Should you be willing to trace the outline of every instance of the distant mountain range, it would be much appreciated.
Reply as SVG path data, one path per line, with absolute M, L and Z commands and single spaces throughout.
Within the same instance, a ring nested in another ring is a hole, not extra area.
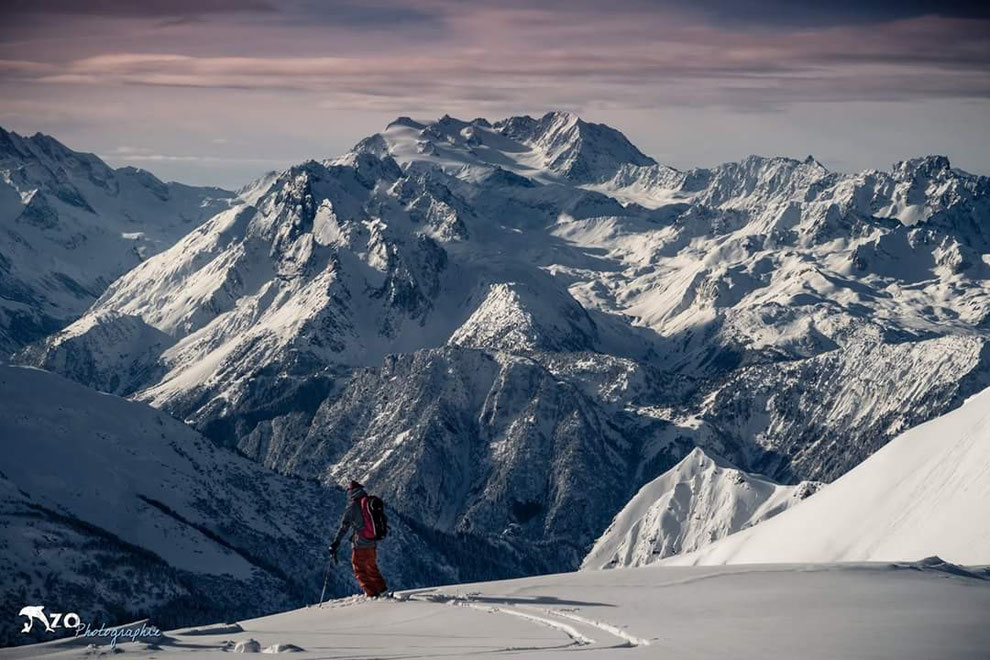
M 206 219 L 225 208 L 233 193 L 215 188 L 192 187 L 172 182 L 164 183 L 146 171 L 128 167 L 112 169 L 95 155 L 71 150 L 50 136 L 39 133 L 27 138 L 0 128 L 0 323 L 0 358 L 61 328 L 81 315 L 103 292 L 112 281 L 147 258 L 167 248 Z
M 199 225 L 193 219 L 173 246 L 133 257 L 132 268 L 111 284 L 90 287 L 98 301 L 66 327 L 19 350 L 13 360 L 164 410 L 223 447 L 285 475 L 334 484 L 361 478 L 424 539 L 466 536 L 513 550 L 513 560 L 502 571 L 576 569 L 613 519 L 648 484 L 688 457 L 732 467 L 742 484 L 765 487 L 786 500 L 784 489 L 805 480 L 833 482 L 903 431 L 956 408 L 990 383 L 990 179 L 954 170 L 943 156 L 898 162 L 890 172 L 832 173 L 815 160 L 752 157 L 715 168 L 678 171 L 645 156 L 616 130 L 563 112 L 492 122 L 401 118 L 343 155 L 261 177 Z M 724 492 L 729 467 L 709 468 L 722 476 L 708 482 L 701 476 L 684 504 L 712 524 L 677 525 L 682 533 L 649 541 L 663 553 L 757 522 L 759 503 L 742 496 L 715 514 L 698 497 Z M 427 554 L 445 562 L 439 540 Z

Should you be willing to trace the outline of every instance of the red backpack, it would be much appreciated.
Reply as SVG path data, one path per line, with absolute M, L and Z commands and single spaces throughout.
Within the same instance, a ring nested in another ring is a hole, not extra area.
M 387 517 L 384 510 L 384 502 L 377 496 L 371 494 L 361 498 L 360 503 L 361 510 L 364 521 L 364 526 L 359 532 L 360 536 L 365 539 L 379 541 L 385 538 L 388 532 L 387 521 Z

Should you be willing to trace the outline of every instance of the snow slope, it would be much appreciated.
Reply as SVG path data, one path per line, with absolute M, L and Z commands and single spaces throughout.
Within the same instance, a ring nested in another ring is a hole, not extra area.
M 345 504 L 343 490 L 277 474 L 216 445 L 181 423 L 147 405 L 96 392 L 53 374 L 34 369 L 0 366 L 0 587 L 0 599 L 10 608 L 36 603 L 71 607 L 112 624 L 151 615 L 166 626 L 270 613 L 314 601 L 318 595 L 327 558 L 325 549 Z M 548 564 L 531 561 L 505 543 L 494 545 L 463 534 L 456 540 L 427 532 L 410 533 L 407 523 L 390 508 L 391 534 L 380 555 L 383 569 L 393 588 L 546 572 Z M 334 596 L 355 593 L 356 586 L 345 562 L 332 572 L 327 593 Z M 15 613 L 0 619 L 0 644 L 25 643 L 33 638 L 18 635 Z
M 990 388 L 970 398 L 963 406 L 943 416 L 906 431 L 855 468 L 808 500 L 780 515 L 694 552 L 664 560 L 667 565 L 747 564 L 754 563 L 912 560 L 936 554 L 958 564 L 990 564 Z
M 669 556 L 691 552 L 737 531 L 747 528 L 787 510 L 816 492 L 822 485 L 816 482 L 802 482 L 796 485 L 783 485 L 740 471 L 724 461 L 709 456 L 701 448 L 695 448 L 680 463 L 644 486 L 619 513 L 582 562 L 582 569 L 618 568 L 651 564 Z
M 990 581 L 986 572 L 972 572 L 936 561 L 923 564 L 895 565 L 878 564 L 692 568 L 649 567 L 611 571 L 593 571 L 421 590 L 400 595 L 408 600 L 369 601 L 349 599 L 230 625 L 172 631 L 152 646 L 147 641 L 118 645 L 127 657 L 228 657 L 231 651 L 291 652 L 296 658 L 482 658 L 486 657 L 559 658 L 604 658 L 753 659 L 801 657 L 810 660 L 845 658 L 977 660 L 986 657 L 990 642 L 984 614 L 990 609 Z M 0 650 L 1 658 L 70 657 L 107 650 L 105 645 L 85 649 L 86 640 L 70 640 L 32 647 Z
M 29 599 L 69 603 L 101 616 L 154 612 L 167 621 L 189 621 L 188 602 L 198 602 L 198 616 L 215 617 L 260 613 L 298 603 L 298 587 L 311 575 L 330 522 L 322 511 L 339 506 L 340 496 L 301 481 L 281 477 L 218 447 L 176 420 L 145 405 L 101 394 L 44 371 L 0 366 L 0 474 L 3 491 L 0 519 L 4 602 L 19 602 Z M 3 621 L 3 639 L 10 644 L 14 622 Z
M 194 227 L 226 206 L 233 193 L 216 188 L 194 187 L 171 182 L 165 184 L 146 171 L 128 167 L 113 169 L 92 154 L 75 152 L 49 136 L 38 133 L 27 138 L 0 128 L 0 357 L 65 326 L 89 307 L 113 280 L 148 257 L 169 247 Z

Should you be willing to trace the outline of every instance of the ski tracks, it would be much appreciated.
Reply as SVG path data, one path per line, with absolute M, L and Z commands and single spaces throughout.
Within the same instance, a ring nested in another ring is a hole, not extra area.
M 567 623 L 524 611 L 516 607 L 509 607 L 497 605 L 484 605 L 467 601 L 461 601 L 453 600 L 452 603 L 492 613 L 509 615 L 524 619 L 562 632 L 572 640 L 572 644 L 578 646 L 588 646 L 596 644 L 596 640 L 583 634 L 575 627 Z
M 577 615 L 570 611 L 558 610 L 545 610 L 550 614 L 577 622 L 589 626 L 596 628 L 608 634 L 621 639 L 626 642 L 625 646 L 633 647 L 642 646 L 649 646 L 652 640 L 635 636 L 618 626 L 590 619 Z
M 621 627 L 582 616 L 569 609 L 542 608 L 534 605 L 523 605 L 511 603 L 483 603 L 473 600 L 471 593 L 464 596 L 444 594 L 424 590 L 409 593 L 406 597 L 413 600 L 420 600 L 466 607 L 490 613 L 512 616 L 560 631 L 570 638 L 572 647 L 591 648 L 631 648 L 650 645 L 652 640 L 633 635 Z

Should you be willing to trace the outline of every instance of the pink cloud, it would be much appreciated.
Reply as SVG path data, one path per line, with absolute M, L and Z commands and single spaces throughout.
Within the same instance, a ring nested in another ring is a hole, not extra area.
M 990 43 L 971 21 L 926 17 L 890 23 L 881 32 L 869 27 L 839 27 L 766 34 L 739 33 L 709 26 L 665 28 L 649 43 L 619 43 L 608 38 L 617 27 L 606 27 L 598 39 L 570 48 L 555 46 L 575 25 L 545 26 L 545 12 L 519 10 L 498 14 L 479 12 L 461 21 L 491 20 L 489 34 L 508 30 L 507 41 L 520 42 L 535 30 L 533 23 L 547 30 L 541 45 L 499 49 L 497 53 L 476 45 L 424 44 L 411 55 L 394 47 L 373 55 L 341 55 L 316 57 L 210 56 L 173 53 L 127 53 L 98 54 L 57 62 L 0 60 L 0 78 L 53 84 L 174 86 L 179 87 L 304 90 L 328 95 L 336 105 L 378 104 L 382 98 L 435 99 L 439 95 L 510 102 L 535 92 L 550 100 L 579 96 L 587 103 L 628 98 L 631 108 L 661 100 L 668 103 L 772 103 L 938 97 L 990 97 L 990 72 L 980 64 L 990 61 Z
M 41 9 L 0 20 L 0 122 L 26 130 L 71 131 L 87 140 L 101 130 L 105 145 L 147 141 L 165 168 L 187 162 L 220 131 L 251 145 L 260 140 L 281 161 L 312 155 L 314 135 L 326 140 L 318 153 L 330 154 L 400 114 L 430 117 L 446 113 L 494 117 L 559 108 L 618 125 L 635 118 L 641 137 L 676 153 L 686 163 L 709 142 L 744 144 L 757 151 L 779 143 L 785 114 L 797 125 L 819 112 L 791 141 L 803 157 L 808 136 L 820 131 L 822 117 L 842 119 L 858 103 L 894 102 L 879 115 L 860 108 L 858 126 L 833 130 L 826 148 L 852 134 L 849 161 L 881 158 L 866 143 L 885 126 L 905 126 L 888 137 L 890 153 L 923 140 L 933 126 L 925 104 L 937 104 L 969 122 L 964 128 L 944 128 L 942 136 L 965 132 L 962 148 L 986 154 L 986 119 L 977 112 L 990 98 L 990 20 L 916 15 L 892 10 L 863 22 L 807 20 L 793 24 L 775 20 L 760 2 L 759 20 L 729 20 L 744 11 L 727 0 L 690 3 L 686 0 L 542 1 L 347 0 L 322 3 L 257 3 L 270 11 L 242 12 L 229 0 L 208 1 L 198 13 L 195 3 L 183 2 L 183 12 L 139 11 L 136 3 L 109 3 L 107 12 L 68 11 L 84 4 L 46 0 Z M 219 143 L 213 156 L 250 161 L 263 152 Z M 735 158 L 737 152 L 722 146 L 707 152 Z M 662 117 L 674 117 L 677 129 L 658 128 Z M 838 10 L 861 11 L 847 2 Z

